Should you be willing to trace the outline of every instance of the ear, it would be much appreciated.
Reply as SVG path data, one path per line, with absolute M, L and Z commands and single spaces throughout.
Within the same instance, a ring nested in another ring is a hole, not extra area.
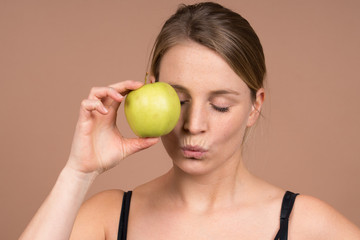
M 263 88 L 260 88 L 257 92 L 255 101 L 252 105 L 252 109 L 249 116 L 247 123 L 247 127 L 250 127 L 254 125 L 260 114 L 261 108 L 265 98 L 265 92 Z

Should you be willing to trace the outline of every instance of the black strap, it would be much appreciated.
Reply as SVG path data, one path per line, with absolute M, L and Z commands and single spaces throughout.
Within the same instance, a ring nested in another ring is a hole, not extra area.
M 122 204 L 122 206 L 120 218 L 118 232 L 118 240 L 126 240 L 127 236 L 128 218 L 129 217 L 130 203 L 132 192 L 133 191 L 127 191 L 129 192 L 124 192 Z
M 287 190 L 283 198 L 280 217 L 280 228 L 275 238 L 275 240 L 287 240 L 288 238 L 288 225 L 289 219 L 295 200 L 295 199 L 298 194 L 293 193 Z M 132 192 L 133 191 L 129 191 L 124 193 L 123 197 L 122 206 L 119 224 L 118 235 L 118 240 L 126 240 L 127 236 L 128 219 L 129 217 L 130 203 Z
M 289 219 L 295 200 L 295 199 L 298 194 L 299 193 L 296 194 L 292 192 L 288 191 L 287 190 L 283 198 L 281 210 L 280 219 L 280 228 L 275 238 L 275 240 L 287 240 L 288 238 L 288 227 Z

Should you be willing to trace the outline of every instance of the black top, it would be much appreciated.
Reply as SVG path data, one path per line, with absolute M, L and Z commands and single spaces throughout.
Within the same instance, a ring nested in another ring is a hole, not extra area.
M 293 193 L 287 190 L 283 198 L 280 217 L 280 228 L 275 238 L 275 240 L 287 240 L 288 238 L 288 227 L 289 217 L 293 207 L 295 200 L 295 199 L 298 194 Z M 124 193 L 121 212 L 119 224 L 118 236 L 117 240 L 126 240 L 127 238 L 127 230 L 129 214 L 132 191 L 129 191 Z

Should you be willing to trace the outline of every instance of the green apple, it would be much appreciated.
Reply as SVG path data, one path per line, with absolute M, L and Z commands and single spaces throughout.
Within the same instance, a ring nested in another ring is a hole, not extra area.
M 126 97 L 124 107 L 126 118 L 133 132 L 140 137 L 158 137 L 167 134 L 174 128 L 178 121 L 181 110 L 181 106 L 179 98 L 173 87 L 166 83 L 162 82 L 152 83 L 146 84 L 140 88 L 130 92 Z

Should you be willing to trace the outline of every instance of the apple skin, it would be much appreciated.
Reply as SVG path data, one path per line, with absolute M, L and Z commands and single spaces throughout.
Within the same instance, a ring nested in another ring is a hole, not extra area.
M 126 96 L 124 109 L 126 117 L 130 127 L 135 134 L 140 137 L 157 137 L 168 134 L 176 125 L 180 116 L 181 108 L 179 97 L 173 87 L 166 83 L 162 82 L 156 82 L 143 85 L 142 87 L 131 92 Z

